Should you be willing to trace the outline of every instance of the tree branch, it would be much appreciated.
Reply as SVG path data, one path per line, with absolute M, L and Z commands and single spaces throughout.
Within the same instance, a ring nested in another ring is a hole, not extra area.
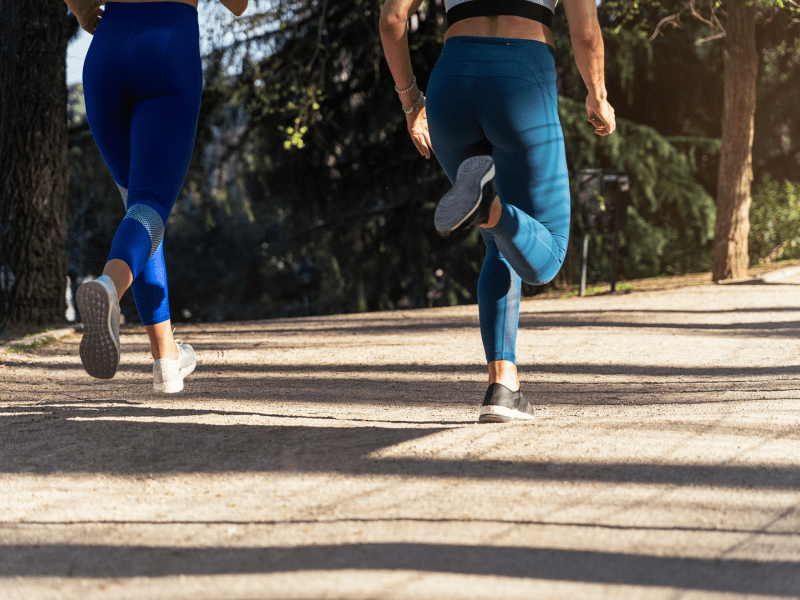
M 652 42 L 657 37 L 661 34 L 661 28 L 671 24 L 674 27 L 680 29 L 682 26 L 680 19 L 681 15 L 687 10 L 688 4 L 683 6 L 679 12 L 673 15 L 663 18 L 657 25 L 653 34 L 648 41 Z
M 712 35 L 701 39 L 696 42 L 697 46 L 698 45 L 711 41 L 718 39 L 723 38 L 727 35 L 726 34 L 723 30 L 723 32 Z
M 715 0 L 709 0 L 710 11 L 711 15 L 708 19 L 697 9 L 697 0 L 688 0 L 677 13 L 663 18 L 657 25 L 653 34 L 648 41 L 652 42 L 657 37 L 662 33 L 662 28 L 671 25 L 676 28 L 682 28 L 683 25 L 680 20 L 681 16 L 688 11 L 691 16 L 717 33 L 715 33 L 698 41 L 697 44 L 699 44 L 725 37 L 725 30 L 717 15 L 715 4 Z M 796 0 L 787 0 L 787 2 L 793 2 Z

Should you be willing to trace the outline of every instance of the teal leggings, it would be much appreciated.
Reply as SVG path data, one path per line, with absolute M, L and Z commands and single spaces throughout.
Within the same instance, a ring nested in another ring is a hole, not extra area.
M 542 284 L 555 278 L 565 258 L 570 222 L 570 194 L 563 135 L 558 115 L 555 66 L 552 47 L 542 42 L 500 38 L 455 37 L 448 39 L 432 73 L 427 92 L 427 115 L 434 152 L 451 181 L 455 180 L 458 167 L 465 159 L 478 155 L 491 155 L 495 161 L 497 193 L 503 203 L 503 215 L 495 228 L 481 230 L 487 249 L 479 280 L 478 292 L 481 332 L 487 361 L 506 360 L 516 363 L 516 338 L 518 326 L 521 283 Z

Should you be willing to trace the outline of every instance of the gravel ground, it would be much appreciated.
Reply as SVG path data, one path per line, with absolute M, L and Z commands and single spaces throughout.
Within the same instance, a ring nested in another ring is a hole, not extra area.
M 800 598 L 800 274 L 786 273 L 748 282 L 523 303 L 518 349 L 524 391 L 537 409 L 537 420 L 524 424 L 476 424 L 486 380 L 475 306 L 284 320 L 181 326 L 178 334 L 198 352 L 198 368 L 179 395 L 154 395 L 146 335 L 139 327 L 122 329 L 123 363 L 113 381 L 91 380 L 78 359 L 79 333 L 30 351 L 0 354 L 0 598 L 273 599 L 411 599 L 510 598 L 621 599 Z

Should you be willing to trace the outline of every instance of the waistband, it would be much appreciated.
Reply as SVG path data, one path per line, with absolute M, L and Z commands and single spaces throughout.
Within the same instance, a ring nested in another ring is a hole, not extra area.
M 171 2 L 151 1 L 149 2 L 107 2 L 104 6 L 104 11 L 100 21 L 104 22 L 141 23 L 152 23 L 165 22 L 191 24 L 198 27 L 198 10 L 191 5 L 179 2 Z
M 545 42 L 534 40 L 510 38 L 471 36 L 453 36 L 446 40 L 444 46 L 444 51 L 473 50 L 483 53 L 487 51 L 486 60 L 492 60 L 492 50 L 496 49 L 500 52 L 502 48 L 512 48 L 533 53 L 548 52 L 552 58 L 555 58 L 555 49 Z

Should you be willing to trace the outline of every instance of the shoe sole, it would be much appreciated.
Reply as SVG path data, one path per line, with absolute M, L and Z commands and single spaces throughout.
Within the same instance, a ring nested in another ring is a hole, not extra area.
M 457 231 L 475 212 L 479 208 L 483 195 L 483 186 L 495 176 L 495 168 L 493 160 L 490 156 L 476 156 L 464 161 L 459 167 L 454 185 L 442 198 L 437 206 L 434 217 L 434 224 L 439 235 L 446 237 Z
M 482 423 L 502 423 L 514 421 L 531 420 L 535 418 L 533 415 L 502 406 L 482 406 L 478 421 Z
M 119 342 L 114 333 L 113 321 L 119 321 L 119 308 L 115 306 L 111 295 L 103 285 L 95 281 L 90 281 L 80 286 L 76 295 L 76 303 L 83 322 L 83 334 L 79 352 L 82 363 L 87 373 L 93 377 L 101 379 L 111 379 L 115 374 L 118 368 L 120 357 L 120 349 Z
M 184 378 L 194 371 L 196 367 L 196 361 L 187 367 L 185 367 L 179 371 L 179 378 L 171 381 L 159 383 L 153 382 L 153 390 L 158 393 L 176 393 L 182 391 L 184 388 Z

